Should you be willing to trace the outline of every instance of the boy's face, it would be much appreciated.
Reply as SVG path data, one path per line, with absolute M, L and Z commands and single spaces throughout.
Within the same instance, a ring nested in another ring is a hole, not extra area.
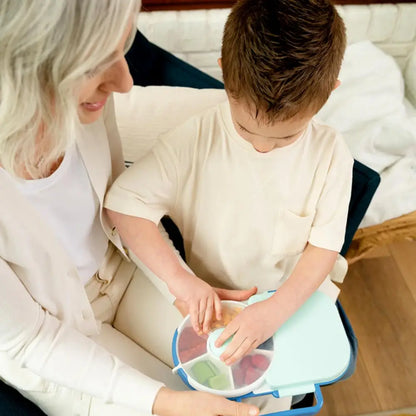
M 271 151 L 276 148 L 286 146 L 296 141 L 304 132 L 313 116 L 300 117 L 295 119 L 294 118 L 284 121 L 277 121 L 273 123 L 267 123 L 260 118 L 256 119 L 253 114 L 249 111 L 246 105 L 236 100 L 229 96 L 229 101 L 233 123 L 238 134 L 252 145 L 255 150 L 261 153 L 266 153 Z

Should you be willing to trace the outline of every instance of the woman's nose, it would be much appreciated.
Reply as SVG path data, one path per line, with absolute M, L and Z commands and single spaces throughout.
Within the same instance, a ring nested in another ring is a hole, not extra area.
M 109 91 L 114 92 L 124 93 L 129 92 L 133 85 L 133 80 L 128 67 L 127 61 L 123 58 L 116 62 L 108 68 L 105 74 L 102 87 Z

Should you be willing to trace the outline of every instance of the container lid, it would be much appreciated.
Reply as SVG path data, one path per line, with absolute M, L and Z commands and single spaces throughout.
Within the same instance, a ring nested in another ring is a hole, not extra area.
M 334 381 L 344 373 L 348 366 L 351 354 L 350 345 L 342 322 L 335 304 L 332 299 L 322 292 L 316 291 L 274 335 L 275 353 L 271 364 L 266 376 L 266 382 L 271 389 L 278 390 L 280 397 L 308 392 L 316 390 L 314 384 L 324 384 Z

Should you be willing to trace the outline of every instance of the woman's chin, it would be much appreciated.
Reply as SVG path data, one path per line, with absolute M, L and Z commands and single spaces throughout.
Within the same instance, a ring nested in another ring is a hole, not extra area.
M 103 111 L 102 109 L 95 111 L 90 111 L 85 109 L 81 107 L 78 112 L 79 119 L 82 124 L 89 124 L 93 123 L 98 120 L 101 116 Z

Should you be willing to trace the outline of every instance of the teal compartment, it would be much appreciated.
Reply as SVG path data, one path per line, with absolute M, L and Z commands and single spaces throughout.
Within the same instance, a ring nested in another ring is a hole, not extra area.
M 325 384 L 333 381 L 342 375 L 348 366 L 350 358 L 350 345 L 334 302 L 324 293 L 317 291 L 302 306 L 274 335 L 275 352 L 272 361 L 265 378 L 267 385 L 273 390 L 277 390 L 280 397 L 315 391 L 315 384 Z

